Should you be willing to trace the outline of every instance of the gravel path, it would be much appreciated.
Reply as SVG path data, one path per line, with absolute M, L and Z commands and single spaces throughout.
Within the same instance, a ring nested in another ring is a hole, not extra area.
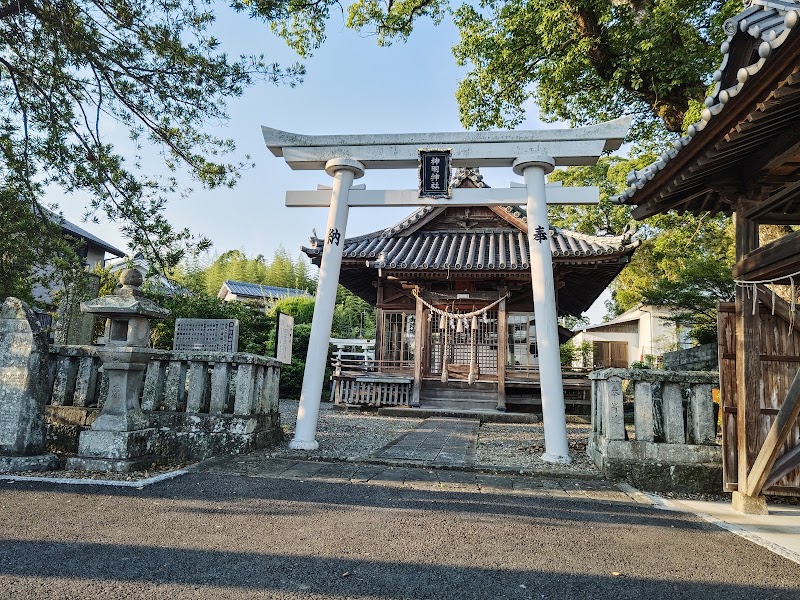
M 321 403 L 317 439 L 320 445 L 319 450 L 312 452 L 288 449 L 288 443 L 294 431 L 298 402 L 291 400 L 280 400 L 281 419 L 285 434 L 284 442 L 269 452 L 271 456 L 276 457 L 362 460 L 368 458 L 373 452 L 421 424 L 422 419 L 380 416 L 370 412 L 352 412 L 335 409 L 331 403 Z M 479 429 L 476 464 L 481 467 L 507 470 L 512 469 L 527 472 L 540 470 L 545 467 L 548 472 L 553 473 L 554 467 L 542 461 L 540 457 L 544 451 L 544 432 L 542 424 L 515 424 L 483 423 Z M 599 475 L 599 471 L 585 453 L 586 446 L 591 426 L 582 424 L 568 424 L 568 437 L 573 464 L 568 466 L 559 466 L 556 470 L 566 475 Z

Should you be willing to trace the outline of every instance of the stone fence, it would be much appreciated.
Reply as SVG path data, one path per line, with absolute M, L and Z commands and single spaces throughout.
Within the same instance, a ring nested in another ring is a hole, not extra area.
M 613 368 L 593 372 L 588 376 L 592 383 L 592 429 L 587 452 L 607 477 L 630 480 L 636 486 L 655 491 L 721 492 L 721 448 L 716 441 L 717 424 L 712 392 L 719 384 L 718 372 L 691 372 Z
M 162 455 L 175 459 L 201 459 L 215 454 L 245 452 L 272 443 L 280 434 L 278 398 L 281 363 L 274 359 L 250 354 L 191 351 L 156 351 L 149 361 L 140 395 L 142 409 L 153 425 L 162 432 L 159 450 Z M 89 427 L 101 408 L 107 384 L 96 349 L 88 346 L 51 346 L 48 361 L 50 393 L 46 411 L 48 445 L 52 448 L 75 453 L 79 432 Z

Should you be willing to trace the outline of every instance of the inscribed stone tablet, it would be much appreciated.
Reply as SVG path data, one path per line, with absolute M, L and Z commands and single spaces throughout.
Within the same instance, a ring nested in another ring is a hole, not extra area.
M 44 422 L 43 415 L 46 396 L 47 368 L 46 363 L 48 349 L 46 340 L 36 317 L 23 302 L 15 298 L 7 298 L 0 310 L 0 454 L 13 455 L 38 454 L 42 451 L 44 440 Z
M 239 320 L 233 319 L 198 319 L 178 318 L 176 320 L 173 344 L 173 350 L 195 350 L 230 353 L 237 352 L 238 348 Z

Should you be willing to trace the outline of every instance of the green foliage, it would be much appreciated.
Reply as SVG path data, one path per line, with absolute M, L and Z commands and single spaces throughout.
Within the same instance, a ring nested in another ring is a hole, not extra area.
M 317 282 L 308 275 L 308 262 L 300 255 L 295 262 L 281 245 L 274 253 L 271 262 L 261 255 L 249 259 L 241 250 L 229 250 L 218 256 L 206 267 L 201 266 L 198 261 L 191 259 L 185 260 L 175 271 L 174 278 L 182 285 L 194 291 L 202 291 L 216 296 L 225 280 L 232 280 L 281 287 L 314 291 Z
M 733 229 L 730 220 L 723 216 L 712 217 L 706 214 L 701 216 L 668 214 L 654 216 L 641 223 L 637 237 L 643 242 L 634 254 L 631 262 L 611 284 L 612 296 L 609 312 L 615 315 L 641 304 L 665 305 L 676 308 L 675 322 L 688 328 L 690 336 L 701 344 L 716 338 L 716 302 L 732 300 Z M 635 158 L 602 157 L 596 166 L 576 167 L 555 171 L 549 176 L 549 181 L 562 181 L 565 186 L 600 186 L 600 203 L 596 206 L 553 206 L 549 208 L 551 222 L 555 225 L 588 234 L 605 233 L 619 236 L 631 222 L 630 207 L 612 203 L 609 199 L 625 188 L 625 174 L 632 169 L 640 169 L 654 160 L 653 155 L 642 155 Z
M 703 100 L 709 77 L 719 59 L 717 48 L 723 37 L 721 26 L 725 18 L 742 7 L 738 0 L 723 1 L 677 0 L 634 2 L 617 2 L 590 0 L 561 0 L 557 2 L 496 1 L 486 0 L 478 7 L 465 3 L 453 13 L 462 38 L 454 50 L 458 64 L 471 69 L 456 91 L 464 126 L 481 128 L 517 126 L 523 119 L 526 100 L 534 99 L 544 120 L 568 120 L 574 127 L 628 114 L 636 115 L 633 139 L 644 139 L 667 132 L 680 133 L 690 102 Z
M 290 365 L 282 365 L 280 383 L 280 398 L 286 398 L 299 399 L 302 386 L 303 377 L 305 366 L 305 360 L 308 349 L 311 327 L 310 323 L 295 323 L 293 337 L 292 360 Z
M 733 301 L 734 287 L 731 272 L 734 260 L 733 224 L 723 216 L 712 217 L 706 214 L 700 216 L 667 214 L 656 216 L 646 220 L 647 238 L 636 252 L 633 261 L 614 281 L 612 295 L 614 312 L 620 313 L 641 303 L 674 307 L 677 311 L 673 321 L 688 328 L 690 336 L 699 343 L 707 343 L 716 339 L 716 303 Z
M 175 230 L 163 215 L 167 200 L 180 192 L 176 177 L 156 177 L 153 160 L 160 160 L 167 172 L 181 170 L 206 187 L 232 186 L 249 162 L 227 162 L 225 157 L 235 148 L 233 142 L 206 133 L 206 124 L 227 120 L 226 102 L 256 81 L 296 84 L 304 72 L 297 64 L 285 70 L 259 56 L 228 57 L 211 32 L 219 7 L 207 1 L 150 2 L 85 0 L 5 2 L 0 10 L 0 157 L 0 196 L 4 202 L 19 200 L 14 219 L 29 231 L 42 212 L 40 204 L 44 188 L 50 187 L 88 198 L 87 216 L 103 213 L 118 224 L 133 248 L 141 250 L 150 263 L 162 271 L 176 265 L 188 250 L 208 247 L 208 240 L 194 238 L 187 230 Z M 21 256 L 30 252 L 40 255 L 39 264 L 54 264 L 57 258 L 69 260 L 69 251 L 56 243 L 57 230 L 39 229 L 44 236 L 24 236 Z M 280 17 L 292 3 L 232 2 L 232 9 L 269 22 Z M 110 129 L 129 133 L 132 149 L 122 151 L 107 141 Z
M 82 242 L 63 235 L 60 227 L 53 220 L 53 214 L 31 200 L 24 187 L 11 184 L 8 178 L 13 176 L 0 159 L 0 179 L 5 178 L 5 184 L 0 183 L 0 267 L 0 300 L 12 295 L 28 302 L 33 302 L 32 289 L 38 285 L 48 289 L 60 284 L 65 286 L 79 278 L 83 268 L 83 262 L 77 254 Z
M 590 235 L 604 234 L 611 235 L 620 235 L 632 222 L 630 206 L 613 203 L 610 199 L 626 188 L 626 174 L 633 169 L 640 169 L 648 165 L 656 158 L 652 155 L 646 154 L 629 160 L 614 156 L 602 156 L 596 165 L 581 167 L 571 167 L 554 171 L 548 177 L 548 182 L 560 182 L 565 186 L 596 186 L 600 188 L 600 203 L 595 206 L 561 205 L 552 205 L 548 208 L 550 224 Z
M 577 347 L 570 342 L 565 343 L 560 345 L 559 349 L 560 357 L 560 364 L 567 367 L 571 366 L 575 360 L 578 355 L 578 351 Z
M 362 299 L 340 285 L 337 291 L 337 300 L 334 313 L 331 337 L 346 338 L 357 338 L 374 339 L 376 330 L 376 316 L 375 309 Z
M 171 350 L 174 334 L 175 322 L 176 318 L 239 319 L 239 351 L 263 355 L 266 353 L 266 344 L 270 335 L 274 328 L 274 317 L 253 310 L 244 304 L 235 302 L 223 302 L 216 297 L 204 294 L 176 295 L 172 296 L 146 291 L 145 295 L 170 311 L 169 317 L 153 321 L 151 340 L 153 348 Z
M 592 343 L 587 341 L 577 344 L 570 340 L 559 347 L 560 355 L 561 365 L 567 367 L 573 366 L 578 362 L 580 366 L 587 367 L 591 367 L 592 357 Z
M 278 301 L 273 308 L 275 313 L 279 312 L 284 314 L 293 316 L 295 320 L 295 324 L 309 324 L 312 322 L 315 303 L 314 298 L 298 296 L 294 296 Z

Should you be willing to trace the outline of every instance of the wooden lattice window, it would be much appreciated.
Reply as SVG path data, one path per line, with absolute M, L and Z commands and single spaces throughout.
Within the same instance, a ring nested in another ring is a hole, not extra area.
M 413 361 L 415 353 L 415 314 L 397 311 L 384 311 L 382 329 L 381 360 L 394 362 Z
M 508 317 L 508 342 L 507 363 L 510 370 L 517 369 L 521 370 L 538 369 L 538 348 L 536 338 L 535 318 L 533 313 L 511 313 Z

